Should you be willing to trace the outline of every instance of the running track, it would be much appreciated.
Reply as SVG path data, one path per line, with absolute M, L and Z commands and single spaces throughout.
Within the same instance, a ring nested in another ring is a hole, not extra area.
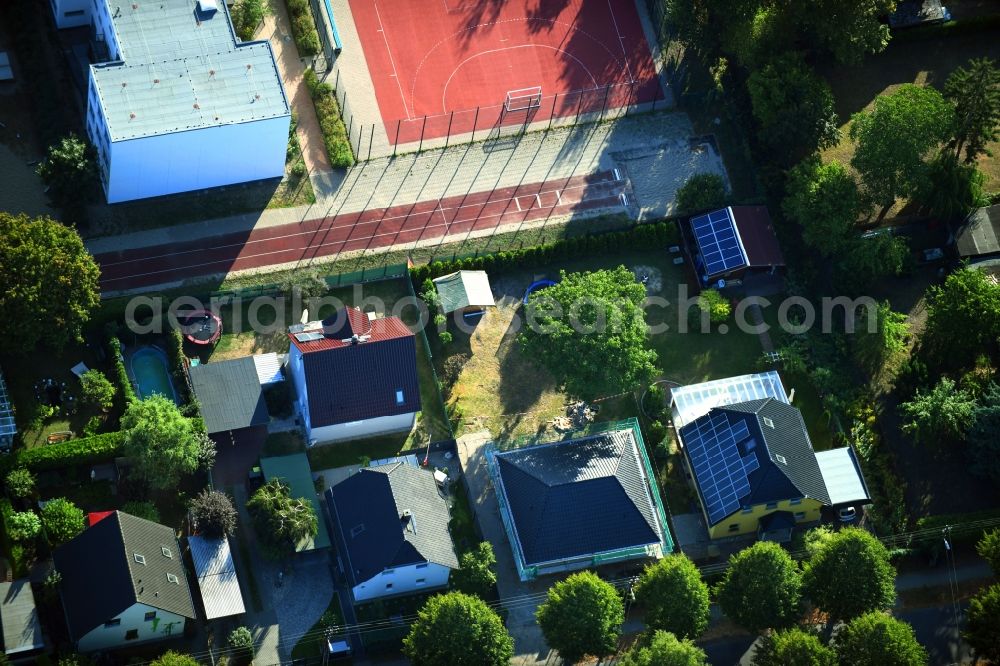
M 345 252 L 402 245 L 448 236 L 453 240 L 468 233 L 583 211 L 617 206 L 624 185 L 609 171 L 594 174 L 450 197 L 379 209 L 374 209 L 202 239 L 97 255 L 96 259 L 101 266 L 101 290 L 114 291 L 175 283 L 189 278 L 309 260 Z

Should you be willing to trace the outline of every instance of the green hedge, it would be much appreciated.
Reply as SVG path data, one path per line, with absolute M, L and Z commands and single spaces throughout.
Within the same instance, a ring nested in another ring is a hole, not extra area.
M 328 84 L 319 81 L 315 72 L 311 69 L 307 69 L 304 74 L 304 79 L 311 98 L 314 103 L 326 150 L 332 166 L 338 168 L 345 168 L 354 164 L 355 160 L 349 137 L 340 112 L 334 89 Z
M 13 578 L 20 578 L 28 575 L 29 564 L 26 549 L 22 544 L 11 541 L 8 536 L 7 526 L 10 518 L 14 512 L 13 506 L 8 498 L 4 497 L 0 499 L 0 538 L 0 546 L 11 567 Z
M 308 0 L 287 0 L 287 4 L 293 37 L 300 56 L 313 56 L 319 53 L 321 46 L 312 11 Z
M 65 442 L 22 450 L 16 454 L 16 465 L 38 472 L 76 466 L 85 466 L 109 461 L 121 454 L 124 446 L 124 434 L 119 432 L 101 434 L 90 437 L 70 440 Z M 8 467 L 13 468 L 13 464 L 8 463 Z
M 611 253 L 634 248 L 648 249 L 663 248 L 667 245 L 679 242 L 680 235 L 677 223 L 668 220 L 654 223 L 640 224 L 625 230 L 568 238 L 548 244 L 444 261 L 436 261 L 426 265 L 417 266 L 411 269 L 411 279 L 416 290 L 420 290 L 425 280 L 442 276 L 458 270 L 475 270 L 502 271 L 556 262 L 604 253 Z
M 109 357 L 109 361 L 114 365 L 114 373 L 113 380 L 125 401 L 125 406 L 138 399 L 127 373 L 123 360 L 121 340 L 115 335 L 109 335 L 106 344 L 106 351 Z

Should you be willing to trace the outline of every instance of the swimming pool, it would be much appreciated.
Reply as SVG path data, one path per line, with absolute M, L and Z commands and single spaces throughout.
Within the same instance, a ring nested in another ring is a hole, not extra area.
M 179 405 L 179 401 L 170 378 L 166 356 L 161 350 L 153 346 L 145 346 L 137 349 L 132 353 L 129 361 L 132 374 L 140 398 L 147 398 L 155 394 L 159 394 L 171 399 Z

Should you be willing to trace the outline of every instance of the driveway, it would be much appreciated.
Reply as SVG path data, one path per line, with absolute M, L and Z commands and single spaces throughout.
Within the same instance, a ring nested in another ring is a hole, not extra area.
M 487 472 L 484 454 L 485 445 L 492 437 L 487 431 L 465 435 L 457 443 L 458 453 L 470 500 L 482 535 L 492 545 L 497 561 L 497 584 L 501 600 L 521 598 L 518 604 L 508 607 L 506 625 L 515 642 L 515 657 L 511 664 L 542 664 L 548 662 L 555 653 L 549 649 L 535 620 L 537 600 L 524 599 L 524 595 L 536 595 L 546 592 L 552 580 L 545 581 L 523 582 L 519 578 L 500 515 L 498 502 Z

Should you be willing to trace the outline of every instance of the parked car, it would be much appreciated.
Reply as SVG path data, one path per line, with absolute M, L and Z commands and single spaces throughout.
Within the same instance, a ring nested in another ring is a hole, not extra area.
M 843 507 L 838 512 L 838 517 L 840 521 L 846 523 L 853 522 L 856 517 L 856 509 L 853 507 Z

